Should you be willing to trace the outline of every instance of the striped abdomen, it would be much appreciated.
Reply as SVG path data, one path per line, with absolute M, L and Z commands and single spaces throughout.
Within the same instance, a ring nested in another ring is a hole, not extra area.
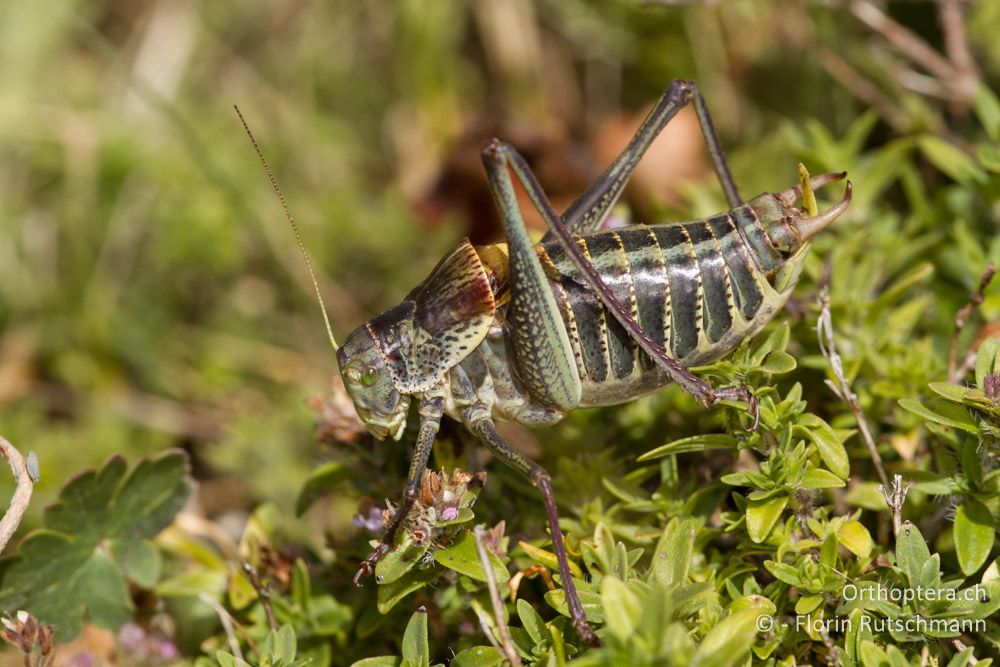
M 753 207 L 745 205 L 731 212 L 698 221 L 647 226 L 638 225 L 581 236 L 578 242 L 616 296 L 649 335 L 685 366 L 699 365 L 720 358 L 757 331 L 783 306 L 790 292 L 790 284 L 780 293 L 770 282 L 788 260 L 774 248 Z M 590 290 L 557 242 L 535 246 L 547 272 L 569 334 L 583 388 L 581 406 L 619 403 L 653 390 L 669 382 L 667 376 L 635 343 Z

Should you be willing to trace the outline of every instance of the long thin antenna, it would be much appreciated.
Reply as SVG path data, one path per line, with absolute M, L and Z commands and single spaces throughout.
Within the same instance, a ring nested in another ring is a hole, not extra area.
M 331 325 L 314 271 L 299 230 L 293 218 L 286 200 L 258 144 L 238 106 L 233 106 L 248 136 L 273 188 L 279 199 L 287 219 L 290 224 L 304 259 L 314 287 L 317 300 L 321 309 L 329 340 L 335 352 L 339 349 L 334 337 Z

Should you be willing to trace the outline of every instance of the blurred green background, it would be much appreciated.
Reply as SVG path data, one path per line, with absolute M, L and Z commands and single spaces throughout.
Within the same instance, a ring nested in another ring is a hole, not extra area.
M 962 146 L 965 134 L 978 131 L 970 93 L 940 88 L 945 77 L 924 70 L 860 19 L 850 3 L 795 0 L 652 3 L 624 0 L 428 0 L 241 3 L 224 0 L 7 0 L 0 5 L 0 434 L 39 456 L 42 478 L 23 530 L 37 525 L 43 508 L 70 474 L 120 452 L 129 457 L 178 445 L 192 452 L 201 486 L 197 510 L 212 519 L 239 518 L 266 500 L 290 517 L 303 479 L 328 452 L 316 443 L 308 397 L 326 394 L 336 367 L 295 241 L 232 108 L 239 104 L 276 172 L 314 259 L 337 337 L 400 299 L 459 237 L 470 234 L 477 243 L 497 236 L 479 161 L 479 143 L 497 135 L 524 150 L 557 204 L 568 204 L 626 142 L 642 115 L 675 76 L 701 84 L 744 196 L 790 186 L 801 158 L 812 171 L 858 169 L 888 183 L 891 156 L 878 167 L 859 165 L 861 149 L 928 134 Z M 725 208 L 693 124 L 682 115 L 653 153 L 628 202 L 638 218 L 702 216 Z M 939 277 L 940 317 L 930 328 L 944 332 L 996 246 L 997 208 L 954 189 L 924 199 L 912 177 L 890 191 L 904 211 L 884 224 L 874 249 L 894 247 L 898 220 L 915 214 L 919 203 L 973 213 L 958 230 L 974 241 L 957 247 Z M 995 88 L 1000 72 L 1000 2 L 963 3 L 975 81 Z M 968 65 L 953 61 L 935 2 L 892 2 L 885 11 L 968 76 Z M 315 529 L 346 530 L 357 499 L 347 498 L 331 513 L 314 512 L 287 529 L 323 541 Z M 388 443 L 375 453 L 370 475 L 406 468 L 404 449 Z M 859 203 L 844 229 L 859 231 L 879 189 L 857 180 Z M 942 168 L 928 149 L 910 175 L 925 176 Z M 954 217 L 938 218 L 937 241 L 951 236 Z M 991 290 L 986 314 L 1000 310 Z

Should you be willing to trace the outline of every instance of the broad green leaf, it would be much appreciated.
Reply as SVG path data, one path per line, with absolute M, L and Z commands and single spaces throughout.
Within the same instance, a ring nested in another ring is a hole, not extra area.
M 797 362 L 795 358 L 786 352 L 778 350 L 774 350 L 766 355 L 759 369 L 770 374 L 782 374 L 789 373 L 797 367 Z
M 804 473 L 800 484 L 801 488 L 808 489 L 840 488 L 845 486 L 846 482 L 841 478 L 826 469 L 814 468 L 808 470 Z
M 870 554 L 873 547 L 873 541 L 869 532 L 865 526 L 858 521 L 852 520 L 843 523 L 837 531 L 837 535 L 839 542 L 845 546 L 849 551 L 862 558 L 867 558 Z
M 748 655 L 757 631 L 757 618 L 764 612 L 754 609 L 747 609 L 735 613 L 724 619 L 709 631 L 700 644 L 690 663 L 691 667 L 725 667 L 740 664 Z
M 738 441 L 734 436 L 727 434 L 703 434 L 684 438 L 673 441 L 642 454 L 637 460 L 641 462 L 660 458 L 671 455 L 719 449 L 735 449 L 738 445 Z
M 765 340 L 752 352 L 749 363 L 753 366 L 760 366 L 766 356 L 772 352 L 779 351 L 783 352 L 786 348 L 790 337 L 790 328 L 787 322 L 782 322 L 779 326 L 775 327 Z
M 536 645 L 548 638 L 549 634 L 543 620 L 531 605 L 525 599 L 519 598 L 516 604 L 518 616 L 520 619 L 523 627 Z
M 320 498 L 335 489 L 345 481 L 351 479 L 352 471 L 341 463 L 331 462 L 320 466 L 311 472 L 302 488 L 296 501 L 295 513 L 297 517 L 301 516 Z
M 800 615 L 806 615 L 810 614 L 820 606 L 823 602 L 824 596 L 820 594 L 815 594 L 811 595 L 803 595 L 797 600 L 794 608 L 796 613 Z
M 987 400 L 985 395 L 980 390 L 945 382 L 932 382 L 928 384 L 930 389 L 940 396 L 953 402 L 961 403 L 967 400 L 977 400 L 981 398 Z
M 634 632 L 642 612 L 642 603 L 638 597 L 626 584 L 616 577 L 608 575 L 604 577 L 601 583 L 601 602 L 607 627 L 615 635 L 623 641 L 627 640 Z
M 376 580 L 381 586 L 392 583 L 399 579 L 419 564 L 429 548 L 429 542 L 420 545 L 413 542 L 412 538 L 407 534 L 378 562 L 375 569 Z
M 769 560 L 764 563 L 765 568 L 773 574 L 777 579 L 797 588 L 804 588 L 803 576 L 799 569 L 789 564 Z
M 162 564 L 160 552 L 152 542 L 148 540 L 129 538 L 123 538 L 110 541 L 109 545 L 112 555 L 121 568 L 126 578 L 144 588 L 152 588 L 159 580 Z
M 291 625 L 286 623 L 277 630 L 273 630 L 269 632 L 266 638 L 264 647 L 266 652 L 270 653 L 274 660 L 286 665 L 291 664 L 295 659 L 297 648 L 297 642 L 295 631 Z
M 433 555 L 436 562 L 450 569 L 482 582 L 486 581 L 486 575 L 479 557 L 474 537 L 471 532 L 466 532 L 457 542 L 447 548 L 435 551 Z M 496 581 L 501 584 L 507 582 L 510 576 L 506 567 L 494 553 L 488 551 L 489 558 Z
M 187 500 L 193 488 L 186 454 L 177 449 L 143 459 L 127 474 L 127 465 L 121 457 L 111 457 L 100 470 L 81 473 L 66 484 L 55 503 L 47 508 L 44 517 L 45 529 L 29 534 L 21 544 L 16 555 L 4 563 L 0 579 L 0 608 L 28 610 L 41 620 L 55 626 L 59 641 L 66 641 L 80 633 L 84 617 L 101 628 L 116 629 L 130 618 L 133 608 L 123 575 L 146 589 L 155 584 L 160 570 L 159 555 L 148 541 L 168 525 Z
M 415 667 L 429 667 L 430 651 L 428 640 L 427 611 L 421 606 L 411 617 L 404 631 L 402 642 L 402 658 L 404 662 L 408 662 Z
M 860 650 L 860 656 L 863 667 L 892 667 L 892 664 L 887 653 L 871 640 L 862 640 Z
M 681 520 L 675 517 L 668 524 L 656 546 L 651 565 L 652 577 L 663 584 L 675 583 L 680 584 L 686 580 L 693 552 L 695 537 L 697 533 L 698 522 L 691 519 Z
M 756 501 L 750 501 L 746 510 L 746 523 L 749 536 L 755 543 L 760 543 L 765 540 L 779 519 L 788 502 L 788 495 L 783 495 Z
M 842 479 L 847 479 L 850 474 L 850 464 L 848 455 L 844 446 L 834 430 L 823 419 L 807 413 L 800 418 L 799 423 L 795 428 L 796 433 L 806 437 L 816 445 L 822 460 L 829 470 Z
M 972 574 L 980 568 L 992 550 L 996 535 L 993 518 L 988 508 L 975 498 L 967 498 L 957 507 L 953 529 L 954 540 L 957 558 L 962 572 L 967 576 Z
M 450 663 L 450 667 L 500 667 L 504 662 L 504 657 L 497 649 L 491 646 L 479 646 L 466 649 L 460 652 L 454 657 Z
M 929 421 L 958 429 L 978 435 L 978 428 L 975 422 L 964 407 L 941 399 L 931 399 L 925 403 L 913 398 L 902 398 L 897 402 L 901 407 Z
M 391 584 L 377 586 L 377 605 L 380 613 L 385 614 L 409 594 L 422 588 L 437 578 L 439 573 L 435 572 L 431 569 L 425 570 L 416 569 Z
M 930 552 L 922 534 L 911 522 L 906 521 L 902 524 L 899 534 L 896 539 L 896 558 L 898 567 L 907 575 L 912 586 L 918 579 L 924 563 L 930 559 Z

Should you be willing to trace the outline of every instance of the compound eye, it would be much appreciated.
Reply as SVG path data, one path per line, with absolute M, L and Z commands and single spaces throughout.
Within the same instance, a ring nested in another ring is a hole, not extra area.
M 374 366 L 369 365 L 364 368 L 362 372 L 361 381 L 364 386 L 369 387 L 373 386 L 376 382 L 378 378 L 378 369 Z

